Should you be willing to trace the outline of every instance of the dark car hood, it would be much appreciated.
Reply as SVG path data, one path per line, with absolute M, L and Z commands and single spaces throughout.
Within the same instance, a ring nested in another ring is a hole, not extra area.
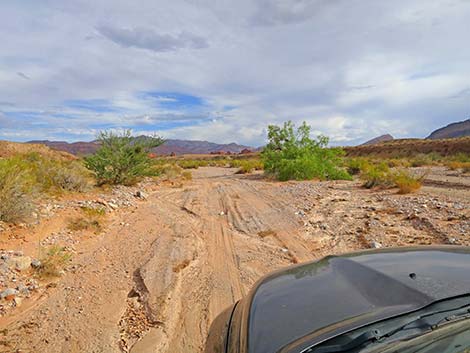
M 470 293 L 470 248 L 462 247 L 425 247 L 423 248 L 407 248 L 370 251 L 326 258 L 319 261 L 300 265 L 277 272 L 260 280 L 249 295 L 240 302 L 244 312 L 246 337 L 244 351 L 251 353 L 300 352 L 306 347 L 363 325 L 419 309 L 433 302 L 451 297 Z

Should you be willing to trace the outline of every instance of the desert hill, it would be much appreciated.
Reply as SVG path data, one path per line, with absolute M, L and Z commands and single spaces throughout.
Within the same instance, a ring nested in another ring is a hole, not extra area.
M 16 155 L 20 155 L 32 153 L 37 153 L 42 156 L 48 158 L 56 159 L 71 160 L 76 159 L 76 157 L 68 152 L 55 150 L 43 144 L 19 143 L 7 141 L 0 141 L 0 158 L 6 158 L 11 157 Z
M 450 124 L 444 127 L 438 129 L 432 132 L 426 139 L 438 139 L 455 138 L 459 137 L 470 136 L 470 119 L 467 120 Z
M 369 145 L 376 144 L 382 142 L 394 140 L 394 138 L 392 135 L 388 134 L 384 134 L 384 135 L 379 136 L 367 141 L 361 145 Z

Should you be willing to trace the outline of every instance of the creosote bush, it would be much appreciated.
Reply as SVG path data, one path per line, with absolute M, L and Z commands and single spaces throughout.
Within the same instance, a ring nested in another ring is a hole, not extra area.
M 85 164 L 95 175 L 99 185 L 108 184 L 112 185 L 117 184 L 131 185 L 139 181 L 140 178 L 153 175 L 153 164 L 149 154 L 149 150 L 162 144 L 164 140 L 157 136 L 147 137 L 132 137 L 130 129 L 121 133 L 117 133 L 110 131 L 104 131 L 99 134 L 98 140 L 101 145 L 99 149 L 91 156 L 85 158 Z
M 350 180 L 351 176 L 342 167 L 342 162 L 341 158 L 344 154 L 343 150 L 339 148 L 327 148 L 328 142 L 328 138 L 324 136 L 320 136 L 316 139 L 309 138 L 311 129 L 305 122 L 295 131 L 293 122 L 285 122 L 282 128 L 273 124 L 268 127 L 268 143 L 261 154 L 266 174 L 273 176 L 279 180 L 284 181 L 293 179 L 298 180 L 305 180 L 317 178 L 322 180 L 327 179 L 331 180 L 338 179 L 343 179 Z

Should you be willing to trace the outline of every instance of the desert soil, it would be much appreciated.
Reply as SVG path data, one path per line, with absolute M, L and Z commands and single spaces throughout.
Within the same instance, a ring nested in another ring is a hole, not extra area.
M 242 297 L 261 276 L 278 268 L 323 257 L 327 255 L 366 248 L 428 244 L 470 244 L 470 196 L 469 177 L 455 177 L 444 170 L 435 170 L 427 183 L 416 195 L 398 195 L 395 190 L 368 190 L 361 188 L 359 182 L 271 182 L 257 174 L 237 175 L 233 169 L 201 168 L 193 172 L 193 180 L 180 187 L 161 185 L 155 188 L 144 202 L 119 212 L 99 235 L 86 237 L 74 244 L 73 266 L 59 280 L 52 282 L 40 296 L 34 297 L 1 319 L 0 352 L 133 352 L 201 352 L 211 321 L 226 307 Z

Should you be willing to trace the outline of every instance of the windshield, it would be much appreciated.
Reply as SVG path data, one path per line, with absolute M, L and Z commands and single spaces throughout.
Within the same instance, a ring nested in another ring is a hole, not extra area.
M 438 353 L 449 352 L 468 352 L 470 344 L 470 332 L 468 327 L 470 323 L 470 296 L 465 296 L 438 302 L 418 311 L 369 325 L 333 338 L 319 345 L 312 346 L 302 351 L 302 353 L 327 353 L 384 352 L 392 346 L 391 352 L 434 352 Z M 460 325 L 457 330 L 453 325 Z M 419 341 L 423 337 L 427 338 L 423 341 Z M 449 326 L 454 328 L 449 332 Z
M 382 347 L 372 350 L 367 350 L 364 352 L 373 353 L 373 352 L 388 353 L 396 352 L 403 353 L 470 353 L 470 320 L 465 320 L 465 321 L 452 324 L 413 339 L 398 343 L 389 344 L 389 347 Z

